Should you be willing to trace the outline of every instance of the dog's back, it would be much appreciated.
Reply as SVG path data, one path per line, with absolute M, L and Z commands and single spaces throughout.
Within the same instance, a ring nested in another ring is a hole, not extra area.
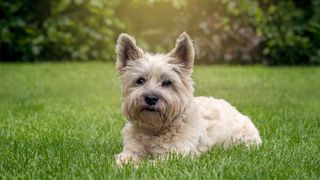
M 209 140 L 210 146 L 217 145 L 222 145 L 225 147 L 235 143 L 243 143 L 247 146 L 254 145 L 258 145 L 262 143 L 259 133 L 250 119 L 242 114 L 234 107 L 226 101 L 221 99 L 216 99 L 212 97 L 196 97 L 195 100 L 203 117 L 204 123 L 206 127 Z

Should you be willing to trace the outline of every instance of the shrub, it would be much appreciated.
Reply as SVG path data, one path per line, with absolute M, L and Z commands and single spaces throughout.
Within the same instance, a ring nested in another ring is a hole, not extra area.
M 115 32 L 123 25 L 118 21 L 114 15 L 113 7 L 116 6 L 116 2 L 100 0 L 92 0 L 88 1 L 82 0 L 22 0 L 12 0 L 8 1 L 4 0 L 0 0 L 0 25 L 1 29 L 0 33 L 0 57 L 1 61 L 10 61 L 14 60 L 19 61 L 54 60 L 74 59 L 78 60 L 99 59 L 105 60 L 113 57 Z
M 255 12 L 259 9 L 258 5 L 255 1 L 241 0 L 205 0 L 199 1 L 193 0 L 188 2 L 187 6 L 183 9 L 186 19 L 184 27 L 190 27 L 189 31 L 193 34 L 195 44 L 198 50 L 198 58 L 203 61 L 201 62 L 214 63 L 251 64 L 257 62 L 256 54 L 261 38 L 256 33 L 254 25 L 254 21 Z
M 285 64 L 289 65 L 306 64 L 320 64 L 320 2 L 315 0 L 303 1 L 292 1 L 264 1 L 260 2 L 260 6 L 266 8 L 261 8 L 261 12 L 256 13 L 256 26 L 258 34 L 262 37 L 261 50 L 261 57 L 265 57 L 268 64 L 275 65 Z
M 281 1 L 269 0 L 181 0 L 174 1 L 166 0 L 135 0 L 131 1 L 121 0 L 12 0 L 0 0 L 0 61 L 26 61 L 49 60 L 89 60 L 93 59 L 106 60 L 113 60 L 115 39 L 121 31 L 127 32 L 134 35 L 140 46 L 149 51 L 167 52 L 173 48 L 174 40 L 181 32 L 186 31 L 193 37 L 197 54 L 197 62 L 204 63 L 220 63 L 243 64 L 261 63 L 273 65 L 320 64 L 320 0 L 308 0 L 304 1 L 292 0 Z
M 125 4 L 125 8 L 121 12 L 117 14 L 127 26 L 126 30 L 133 33 L 139 41 L 146 49 L 165 52 L 172 48 L 173 41 L 182 31 L 186 31 L 191 34 L 194 41 L 197 53 L 197 62 L 208 63 L 225 63 L 242 64 L 261 63 L 273 65 L 288 64 L 319 64 L 320 58 L 319 42 L 320 26 L 320 11 L 319 7 L 320 2 L 316 0 L 300 1 L 285 1 L 257 0 L 253 1 L 245 0 L 182 0 L 178 1 L 158 0 L 147 1 L 141 0 L 136 0 Z

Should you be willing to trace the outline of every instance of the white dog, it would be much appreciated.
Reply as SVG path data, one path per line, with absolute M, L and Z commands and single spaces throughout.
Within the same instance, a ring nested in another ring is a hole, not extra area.
M 259 133 L 255 126 L 248 117 L 242 114 L 226 101 L 209 97 L 193 97 L 194 83 L 191 77 L 194 61 L 194 50 L 192 41 L 186 33 L 182 33 L 177 40 L 175 48 L 168 54 L 158 54 L 154 55 L 146 53 L 140 48 L 136 46 L 134 38 L 126 34 L 121 34 L 118 39 L 116 49 L 117 57 L 116 68 L 119 73 L 122 85 L 123 106 L 122 107 L 124 115 L 128 120 L 122 131 L 123 137 L 123 150 L 120 154 L 116 155 L 116 163 L 120 165 L 128 162 L 137 163 L 144 157 L 163 156 L 173 152 L 183 154 L 199 154 L 207 151 L 213 146 L 221 146 L 226 147 L 233 144 L 242 143 L 247 146 L 254 145 L 258 145 L 262 143 Z

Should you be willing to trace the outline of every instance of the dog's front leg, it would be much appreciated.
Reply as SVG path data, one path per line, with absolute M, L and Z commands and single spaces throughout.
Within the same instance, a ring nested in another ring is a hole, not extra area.
M 124 141 L 123 146 L 124 144 L 123 151 L 115 156 L 116 162 L 117 165 L 121 165 L 128 164 L 138 165 L 139 163 L 146 154 L 145 153 L 142 145 L 137 141 L 133 138 L 131 138 L 135 136 L 129 136 L 131 135 L 124 134 Z
M 144 155 L 143 153 L 139 152 L 132 151 L 128 150 L 125 150 L 115 156 L 116 160 L 116 164 L 120 166 L 125 164 L 129 164 L 138 165 Z

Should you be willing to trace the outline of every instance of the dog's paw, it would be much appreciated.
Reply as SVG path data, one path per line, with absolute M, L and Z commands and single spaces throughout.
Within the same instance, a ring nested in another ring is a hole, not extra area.
M 138 165 L 141 160 L 140 156 L 135 153 L 121 152 L 123 153 L 120 153 L 115 156 L 116 164 L 119 166 L 126 165 L 124 164 L 129 164 Z

